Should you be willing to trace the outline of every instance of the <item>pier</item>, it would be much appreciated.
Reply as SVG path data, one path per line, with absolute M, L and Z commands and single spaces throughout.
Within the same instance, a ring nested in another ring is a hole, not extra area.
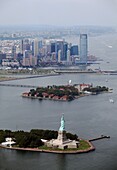
M 89 74 L 101 74 L 99 75 L 103 74 L 112 75 L 117 75 L 117 70 L 94 70 L 90 69 L 86 70 L 74 69 L 68 69 L 62 68 L 64 69 L 57 69 L 53 71 L 56 73 L 63 74 L 61 73 L 65 74 L 64 73 L 66 74 L 69 73 L 67 74 L 72 73 L 77 73 L 82 74 L 80 73 Z
M 110 138 L 110 136 L 102 135 L 100 137 L 89 139 L 90 142 L 102 139 L 106 138 Z
M 0 86 L 7 86 L 14 87 L 18 87 L 31 88 L 37 88 L 39 86 L 29 85 L 24 85 L 20 84 L 22 85 L 18 84 L 20 85 L 16 84 L 5 84 L 1 83 L 3 84 L 0 83 Z
M 55 74 L 50 74 L 40 75 L 36 75 L 21 77 L 5 77 L 4 79 L 0 80 L 0 86 L 4 86 L 17 87 L 31 88 L 37 88 L 38 86 L 31 85 L 27 85 L 19 84 L 20 85 L 16 84 L 12 84 L 8 83 L 9 84 L 1 83 L 4 82 L 8 81 L 6 82 L 16 80 L 29 79 L 34 78 L 47 77 L 52 76 L 56 76 L 60 75 L 57 73 L 53 73 Z

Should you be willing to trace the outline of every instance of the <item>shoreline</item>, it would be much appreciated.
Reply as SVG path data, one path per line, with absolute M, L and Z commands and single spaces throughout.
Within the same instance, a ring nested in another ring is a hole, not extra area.
M 40 152 L 50 153 L 61 154 L 76 154 L 87 153 L 93 151 L 95 151 L 96 148 L 94 146 L 89 140 L 84 140 L 91 146 L 87 149 L 81 150 L 72 150 L 72 149 L 68 151 L 62 150 L 51 150 L 47 149 L 49 150 L 44 149 L 32 148 L 25 148 L 11 147 L 4 146 L 0 145 L 0 148 L 14 150 L 21 151 L 25 151 Z
M 36 78 L 43 77 L 56 76 L 61 75 L 57 73 L 53 74 L 49 74 L 41 75 L 29 75 L 27 76 L 26 74 L 26 77 L 0 77 L 0 82 L 9 81 L 16 80 L 25 79 Z M 24 73 L 24 75 L 25 75 L 25 74 Z
M 72 100 L 65 100 L 59 99 L 47 98 L 43 97 L 29 96 L 25 96 L 22 92 L 21 96 L 24 98 L 35 99 L 42 100 L 46 100 L 59 101 L 67 102 L 72 101 L 76 99 L 78 99 L 82 97 L 89 96 L 91 94 L 81 94 L 81 95 L 76 97 Z

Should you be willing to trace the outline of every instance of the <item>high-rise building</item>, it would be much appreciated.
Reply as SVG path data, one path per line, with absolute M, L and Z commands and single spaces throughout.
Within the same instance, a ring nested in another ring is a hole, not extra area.
M 71 56 L 79 55 L 78 54 L 78 45 L 73 45 L 72 47 L 71 45 L 70 52 Z
M 56 55 L 56 59 L 55 59 L 57 62 L 58 58 L 58 49 L 59 51 L 58 45 L 56 41 L 57 40 L 51 42 L 51 51 L 52 55 L 53 53 Z
M 28 58 L 23 58 L 23 60 L 22 65 L 25 66 L 30 66 L 30 59 Z
M 24 44 L 23 40 L 21 40 L 20 45 L 20 49 L 22 55 L 24 51 L 23 44 L 24 46 Z
M 34 55 L 34 40 L 31 44 L 31 47 L 32 55 Z
M 58 63 L 62 62 L 61 61 L 61 50 L 59 50 L 58 53 Z
M 87 64 L 87 56 L 88 46 L 87 43 L 88 45 L 87 40 L 87 34 L 80 34 L 80 63 L 83 64 Z
M 36 66 L 37 64 L 37 57 L 36 57 L 32 55 L 30 55 L 29 58 L 30 62 L 30 66 Z
M 30 45 L 31 44 L 24 44 L 24 50 L 31 50 Z
M 12 47 L 12 56 L 15 60 L 16 58 L 16 46 L 14 44 Z
M 51 53 L 55 52 L 56 54 L 56 61 L 58 61 L 58 51 L 61 50 L 61 60 L 64 60 L 62 61 L 67 60 L 67 53 L 68 47 L 68 43 L 66 42 L 62 39 L 58 39 L 51 42 Z
M 57 43 L 53 42 L 51 44 L 51 53 L 55 52 L 56 50 L 56 44 Z
M 36 66 L 37 64 L 37 57 L 32 55 L 31 51 L 25 50 L 23 56 L 23 61 L 22 65 L 25 66 Z
M 60 51 L 61 49 L 61 60 L 63 60 L 63 56 L 64 58 L 63 53 L 64 47 L 63 49 L 64 42 L 61 38 L 60 41 L 58 38 L 57 43 L 57 53 L 59 49 Z M 57 58 L 58 60 L 58 55 Z
M 37 38 L 35 39 L 34 40 L 34 56 L 37 57 L 39 53 L 39 46 L 38 42 L 39 42 Z
M 70 50 L 67 50 L 67 63 L 71 62 L 70 61 Z
M 63 47 L 63 56 L 62 60 L 66 61 L 67 59 L 67 55 L 68 47 L 68 43 L 66 42 L 64 42 Z
M 43 43 L 41 39 L 38 43 L 39 49 L 43 47 Z
M 1 64 L 3 59 L 6 59 L 6 54 L 1 52 L 0 50 L 0 64 Z
M 23 58 L 28 58 L 29 56 L 29 51 L 28 50 L 24 50 L 23 54 Z

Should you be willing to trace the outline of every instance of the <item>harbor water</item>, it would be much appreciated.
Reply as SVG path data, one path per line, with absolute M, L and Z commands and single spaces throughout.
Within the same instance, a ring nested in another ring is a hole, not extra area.
M 117 75 L 109 75 L 87 74 L 63 74 L 58 76 L 42 77 L 30 79 L 15 80 L 10 82 L 10 84 L 15 84 L 34 85 L 38 86 L 57 85 L 68 84 L 68 81 L 71 80 L 73 84 L 86 83 L 103 86 L 107 86 L 113 89 L 113 93 L 105 93 L 97 95 L 93 95 L 82 97 L 73 101 L 69 102 L 54 101 L 46 100 L 30 99 L 21 97 L 21 93 L 31 90 L 29 88 L 0 86 L 0 129 L 19 130 L 29 131 L 32 129 L 43 129 L 58 130 L 60 124 L 60 120 L 62 113 L 64 113 L 65 119 L 65 125 L 66 131 L 76 134 L 81 138 L 85 139 L 89 139 L 97 137 L 101 135 L 109 135 L 111 139 L 104 139 L 97 141 L 92 142 L 96 148 L 95 151 L 83 154 L 56 154 L 35 152 L 23 151 L 15 151 L 4 149 L 0 149 L 0 170 L 67 170 L 97 170 L 101 169 L 106 170 L 117 170 L 117 163 L 116 159 L 117 155 Z M 107 36 L 105 41 L 104 37 L 92 37 L 90 41 L 93 45 L 92 52 L 95 51 L 99 57 L 103 57 L 104 61 L 99 65 L 104 69 L 116 69 L 117 58 L 116 60 L 115 56 L 117 56 L 117 51 L 115 51 L 115 35 L 113 39 Z M 111 46 L 112 44 L 113 48 L 109 49 L 103 44 L 103 46 L 97 43 L 102 40 L 107 42 L 108 38 L 113 40 Z M 110 103 L 109 100 L 111 97 L 114 101 L 114 103 Z M 105 62 L 110 61 L 110 66 Z M 4 82 L 7 84 L 8 82 Z M 111 58 L 110 60 L 109 55 Z M 116 62 L 112 61 L 115 60 Z

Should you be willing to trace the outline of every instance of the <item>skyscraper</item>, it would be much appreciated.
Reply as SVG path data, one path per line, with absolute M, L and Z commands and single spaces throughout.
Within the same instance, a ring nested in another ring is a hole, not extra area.
M 12 56 L 15 60 L 16 58 L 16 46 L 14 44 L 12 47 Z
M 58 39 L 51 42 L 51 53 L 55 52 L 56 54 L 56 61 L 58 61 L 58 51 L 61 50 L 61 59 L 62 61 L 66 61 L 67 59 L 67 53 L 68 47 L 68 43 L 66 42 L 62 39 Z
M 23 40 L 21 40 L 20 45 L 20 49 L 22 55 L 24 51 L 23 44 L 24 46 L 24 44 Z
M 58 53 L 58 63 L 62 62 L 61 61 L 61 50 L 59 50 Z
M 88 48 L 87 45 L 88 47 L 87 42 L 87 34 L 80 34 L 80 63 L 83 64 L 87 64 L 87 52 Z
M 39 52 L 39 47 L 38 42 L 39 42 L 37 38 L 35 39 L 34 40 L 34 56 L 37 57 Z
M 67 64 L 69 64 L 70 60 L 70 50 L 68 48 L 67 53 Z
M 66 61 L 67 59 L 67 55 L 68 47 L 68 43 L 66 42 L 64 42 L 63 47 L 63 60 Z
M 72 46 L 71 47 L 70 51 L 71 53 L 70 54 L 74 56 L 74 55 L 78 55 L 78 45 L 74 45 Z

